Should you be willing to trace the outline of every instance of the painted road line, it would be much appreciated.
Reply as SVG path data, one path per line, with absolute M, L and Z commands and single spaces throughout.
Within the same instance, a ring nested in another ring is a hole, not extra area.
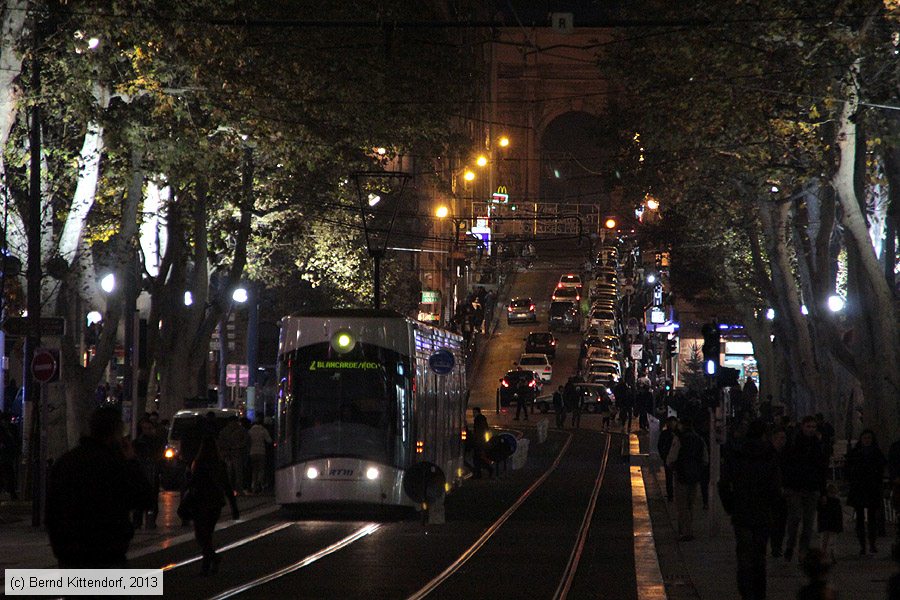
M 638 600 L 666 600 L 667 597 L 658 559 L 643 477 L 642 468 L 638 466 L 630 466 L 630 474 L 632 495 L 634 542 L 634 558 Z

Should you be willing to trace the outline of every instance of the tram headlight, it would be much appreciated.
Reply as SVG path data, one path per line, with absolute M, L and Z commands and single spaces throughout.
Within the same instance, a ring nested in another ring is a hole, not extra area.
M 331 341 L 332 348 L 337 352 L 341 354 L 345 354 L 351 351 L 355 347 L 356 341 L 353 335 L 348 331 L 344 330 L 340 330 L 333 335 Z
M 306 472 L 306 475 L 308 479 L 315 479 L 319 476 L 319 472 L 317 468 L 315 467 L 309 467 Z
M 374 480 L 378 478 L 380 474 L 378 468 L 374 467 L 369 467 L 366 471 L 366 478 L 370 480 Z

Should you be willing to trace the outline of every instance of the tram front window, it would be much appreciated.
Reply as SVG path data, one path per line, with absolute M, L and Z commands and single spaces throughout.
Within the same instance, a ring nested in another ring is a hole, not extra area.
M 326 346 L 300 349 L 295 360 L 290 361 L 293 374 L 292 396 L 287 413 L 288 431 L 293 463 L 318 457 L 353 456 L 390 464 L 395 460 L 397 439 L 397 421 L 396 390 L 403 368 L 398 369 L 398 355 L 376 347 L 359 348 L 349 356 L 333 357 Z

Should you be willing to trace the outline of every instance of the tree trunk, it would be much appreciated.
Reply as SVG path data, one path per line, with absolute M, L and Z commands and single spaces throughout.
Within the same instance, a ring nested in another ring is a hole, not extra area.
M 865 399 L 864 419 L 867 426 L 873 428 L 880 439 L 885 442 L 894 438 L 900 426 L 897 398 L 900 393 L 900 371 L 896 368 L 900 361 L 897 321 L 893 293 L 888 287 L 871 242 L 864 214 L 861 209 L 856 185 L 857 152 L 865 152 L 864 141 L 857 139 L 858 100 L 856 83 L 858 71 L 858 62 L 850 70 L 843 96 L 846 100 L 841 111 L 837 142 L 840 163 L 833 177 L 833 183 L 841 209 L 841 218 L 852 269 L 858 280 L 859 295 L 850 309 L 854 317 L 854 335 L 860 342 L 858 347 L 863 353 L 860 362 L 867 373 L 867 377 L 861 378 Z

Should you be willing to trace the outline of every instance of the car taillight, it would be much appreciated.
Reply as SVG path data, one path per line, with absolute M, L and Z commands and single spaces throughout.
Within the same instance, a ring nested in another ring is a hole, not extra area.
M 508 306 L 508 312 L 513 312 L 514 310 L 514 308 L 510 306 L 509 308 Z
M 505 380 L 502 380 L 501 382 L 502 386 L 507 388 L 509 387 L 509 383 Z
M 544 369 L 545 372 L 549 372 L 553 369 L 549 366 L 546 366 Z
M 552 340 L 551 343 L 551 345 L 555 346 L 557 342 L 555 341 L 557 340 Z
M 559 282 L 557 288 L 559 289 L 564 287 L 564 284 L 561 282 Z
M 530 311 L 534 311 L 535 309 L 535 305 L 531 304 L 533 305 L 530 305 Z
M 528 387 L 535 387 L 536 383 L 535 380 L 531 380 L 528 385 L 530 386 Z

